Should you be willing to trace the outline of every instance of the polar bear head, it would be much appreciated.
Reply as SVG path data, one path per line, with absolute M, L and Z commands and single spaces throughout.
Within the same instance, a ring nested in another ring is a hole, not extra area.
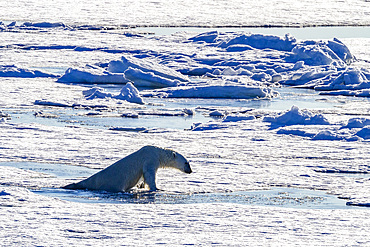
M 161 167 L 164 168 L 174 168 L 179 170 L 185 173 L 189 173 L 188 174 L 192 173 L 192 169 L 191 168 L 188 160 L 183 156 L 177 152 L 176 152 L 172 150 L 166 150 L 166 156 L 165 160 L 167 160 L 161 164 Z
M 172 156 L 173 154 L 174 162 L 174 168 L 176 168 L 184 172 L 184 173 L 188 173 L 188 174 L 192 173 L 192 169 L 191 168 L 188 160 L 180 154 L 176 152 L 173 151 Z

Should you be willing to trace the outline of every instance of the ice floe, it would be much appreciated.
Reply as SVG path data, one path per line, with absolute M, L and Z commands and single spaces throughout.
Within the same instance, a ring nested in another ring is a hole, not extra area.
M 112 61 L 108 65 L 108 71 L 114 73 L 125 73 L 126 70 L 130 68 L 139 70 L 145 74 L 147 73 L 151 73 L 158 77 L 163 78 L 170 80 L 183 82 L 187 82 L 188 78 L 185 76 L 168 67 L 161 65 L 158 63 L 149 59 L 142 59 L 136 58 L 132 56 L 122 56 L 120 60 Z
M 244 125 L 246 120 L 247 121 L 256 120 L 256 118 L 254 115 L 238 114 L 229 113 L 229 112 L 225 110 L 225 111 L 216 110 L 211 112 L 210 111 L 209 115 L 215 118 L 215 119 L 205 123 L 193 123 L 193 124 L 190 129 L 192 131 L 210 131 L 214 130 L 230 128 L 234 123 Z
M 271 123 L 271 129 L 278 129 L 276 133 L 280 134 L 298 136 L 308 138 L 312 140 L 322 140 L 335 141 L 339 140 L 352 142 L 353 141 L 370 140 L 370 119 L 362 118 L 351 118 L 345 123 L 337 122 L 339 123 L 330 123 L 324 115 L 320 114 L 315 114 L 308 110 L 300 110 L 298 107 L 294 106 L 290 110 L 275 116 L 265 116 L 262 121 Z M 308 128 L 309 125 L 317 125 L 317 127 Z
M 235 114 L 237 115 L 232 114 L 234 115 L 229 115 L 224 117 L 222 120 L 222 122 L 235 122 L 251 120 L 255 120 L 256 118 L 255 116 L 251 115 L 247 116 L 243 114 Z
M 152 97 L 177 98 L 225 98 L 240 99 L 263 98 L 270 98 L 278 96 L 278 92 L 274 91 L 272 88 L 264 87 L 257 87 L 238 85 L 226 85 L 222 86 L 214 85 L 210 85 L 208 86 L 185 86 L 169 88 L 160 89 L 142 92 L 142 95 L 146 97 Z
M 134 83 L 138 87 L 170 87 L 179 85 L 182 82 L 187 82 L 188 80 L 185 76 L 170 68 L 146 59 L 140 59 L 128 56 L 123 56 L 120 60 L 116 60 L 109 62 L 106 68 L 103 68 L 89 65 L 85 66 L 89 69 L 85 70 L 75 69 L 69 68 L 62 77 L 58 79 L 59 82 L 86 83 L 126 83 L 130 81 Z
M 307 110 L 301 110 L 297 107 L 296 106 L 292 106 L 292 108 L 288 111 L 277 116 L 267 116 L 262 119 L 264 120 L 262 121 L 271 123 L 273 125 L 280 126 L 295 125 L 299 124 L 304 125 L 329 125 L 330 123 L 326 118 L 326 117 L 320 114 L 314 114 L 311 112 Z
M 93 69 L 85 70 L 69 68 L 65 73 L 63 76 L 58 79 L 58 82 L 67 83 L 115 83 L 124 84 L 128 82 L 128 80 L 121 74 L 114 74 L 107 71 L 103 71 L 102 69 Z
M 342 127 L 343 128 L 362 128 L 366 126 L 370 126 L 370 119 L 364 118 L 352 118 L 348 120 L 347 124 Z
M 266 86 L 287 85 L 313 89 L 319 91 L 323 91 L 322 94 L 345 95 L 366 97 L 370 96 L 367 91 L 370 87 L 370 71 L 351 65 L 357 60 L 345 44 L 336 38 L 332 40 L 299 40 L 288 34 L 282 37 L 272 35 L 254 34 L 246 32 L 225 32 L 213 31 L 199 34 L 189 38 L 186 34 L 175 38 L 161 37 L 155 39 L 159 40 L 164 39 L 174 45 L 199 47 L 199 52 L 187 48 L 181 52 L 171 51 L 164 51 L 160 52 L 142 49 L 133 51 L 125 50 L 118 51 L 123 54 L 120 59 L 96 65 L 88 65 L 84 68 L 70 68 L 57 81 L 71 83 L 120 83 L 124 84 L 130 81 L 137 87 L 156 87 L 161 88 L 174 87 L 157 93 L 163 97 L 185 97 L 178 95 L 186 94 L 190 97 L 213 97 L 219 98 L 228 97 L 235 98 L 246 97 L 224 91 L 221 95 L 213 92 L 221 92 L 215 88 L 210 78 L 222 81 L 227 84 L 255 86 L 259 87 Z M 228 87 L 229 91 L 234 90 L 246 93 L 244 89 Z M 82 51 L 104 50 L 103 48 L 85 49 Z M 208 91 L 202 86 L 211 86 Z
M 16 77 L 27 78 L 46 77 L 56 77 L 56 75 L 55 74 L 43 72 L 39 70 L 26 69 L 17 67 L 16 65 L 0 65 L 0 77 Z

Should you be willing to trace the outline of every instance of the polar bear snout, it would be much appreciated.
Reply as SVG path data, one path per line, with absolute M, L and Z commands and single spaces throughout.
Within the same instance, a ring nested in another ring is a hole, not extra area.
M 184 172 L 188 174 L 192 173 L 192 170 L 190 166 L 189 162 L 185 162 Z

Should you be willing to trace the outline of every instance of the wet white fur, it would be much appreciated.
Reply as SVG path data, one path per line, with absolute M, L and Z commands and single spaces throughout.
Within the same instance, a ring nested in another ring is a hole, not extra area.
M 187 160 L 180 154 L 174 151 L 153 146 L 146 146 L 118 161 L 110 166 L 86 179 L 76 183 L 65 186 L 66 189 L 78 189 L 101 190 L 116 192 L 126 191 L 131 188 L 137 185 L 137 184 L 142 178 L 149 187 L 151 191 L 157 190 L 156 183 L 156 173 L 158 168 L 174 168 L 187 173 L 191 173 L 191 169 Z

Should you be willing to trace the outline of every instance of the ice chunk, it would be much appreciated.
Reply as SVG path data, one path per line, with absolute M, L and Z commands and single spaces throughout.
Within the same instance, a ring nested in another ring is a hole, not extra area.
M 119 60 L 109 62 L 108 67 L 108 71 L 112 73 L 125 73 L 126 75 L 126 71 L 130 68 L 134 69 L 134 71 L 140 71 L 145 74 L 146 73 L 152 73 L 156 77 L 164 78 L 172 81 L 177 80 L 181 82 L 187 82 L 188 78 L 180 73 L 168 67 L 159 64 L 152 61 L 148 59 L 140 59 L 130 56 L 124 56 Z
M 213 70 L 212 68 L 204 67 L 194 67 L 196 68 L 191 67 L 189 68 L 183 68 L 179 69 L 179 71 L 181 74 L 193 76 L 202 76 L 208 74 L 206 73 L 210 73 L 216 75 Z M 221 74 L 221 71 L 218 73 Z
M 192 109 L 185 108 L 184 110 L 183 108 L 183 112 L 188 115 L 191 116 L 195 115 L 195 111 Z
M 366 140 L 370 139 L 370 126 L 366 126 L 356 133 L 356 135 Z
M 72 105 L 71 104 L 55 102 L 43 100 L 35 100 L 34 104 L 37 105 L 47 106 L 60 107 L 72 107 Z
M 356 58 L 352 55 L 347 46 L 344 45 L 341 41 L 336 38 L 335 37 L 333 41 L 328 41 L 328 46 L 332 51 L 336 53 L 338 57 L 344 61 L 347 65 L 351 64 L 355 59 Z
M 25 27 L 29 27 L 46 28 L 52 28 L 61 27 L 65 27 L 67 26 L 63 23 L 59 22 L 55 23 L 47 22 L 40 22 L 36 23 L 26 22 L 21 26 Z
M 252 79 L 258 81 L 271 81 L 272 79 L 273 78 L 269 75 L 263 72 L 259 72 L 261 73 L 256 73 L 251 76 Z
M 241 121 L 254 120 L 256 119 L 255 116 L 251 115 L 250 116 L 240 115 L 230 115 L 225 117 L 221 120 L 224 122 L 237 122 Z
M 113 83 L 124 84 L 128 82 L 128 81 L 124 76 L 123 74 L 116 74 L 110 73 L 106 71 L 98 69 L 81 70 L 77 69 L 69 68 L 65 73 L 63 76 L 58 79 L 58 82 L 67 83 Z
M 370 119 L 364 118 L 352 118 L 348 120 L 347 125 L 346 125 L 341 128 L 362 128 L 366 126 L 370 125 Z
M 323 92 L 320 92 L 320 95 L 338 95 L 347 96 L 364 97 L 370 97 L 370 89 L 365 89 L 361 90 L 339 90 Z
M 335 70 L 327 70 L 326 68 L 318 67 L 305 67 L 296 72 L 292 73 L 287 80 L 280 81 L 281 84 L 290 85 L 295 85 L 293 86 L 302 85 L 308 88 L 313 88 L 321 83 L 322 83 L 330 78 L 332 78 L 331 75 L 337 71 Z
M 114 98 L 128 101 L 128 102 L 140 104 L 145 104 L 145 103 L 138 90 L 132 83 L 128 82 L 121 90 L 121 91 L 118 96 L 114 96 Z
M 233 76 L 234 76 L 238 74 L 233 68 L 227 67 L 229 68 L 225 68 L 222 73 L 222 75 Z
M 208 32 L 202 33 L 191 38 L 189 38 L 190 41 L 197 42 L 214 43 L 218 37 L 219 36 L 219 32 L 217 31 L 210 31 L 212 32 Z
M 263 98 L 269 98 L 278 96 L 278 93 L 270 88 L 266 87 L 259 87 L 236 85 L 227 85 L 223 86 L 213 85 L 206 86 L 185 86 L 147 91 L 142 92 L 142 96 L 149 97 L 155 96 L 159 97 L 180 98 L 227 98 L 240 99 Z
M 226 51 L 229 52 L 241 52 L 249 50 L 253 50 L 254 48 L 249 45 L 241 44 L 237 44 L 235 45 L 231 45 L 226 48 Z
M 114 95 L 110 93 L 105 92 L 103 88 L 95 87 L 91 89 L 83 91 L 83 94 L 87 100 L 90 100 L 98 98 L 101 99 L 107 98 L 111 98 L 120 100 L 124 100 L 131 103 L 141 104 L 145 104 L 144 100 L 143 99 L 140 95 L 138 89 L 130 82 L 123 86 L 119 94 L 118 95 Z
M 293 48 L 292 52 L 296 57 L 297 60 L 301 60 L 305 61 L 305 63 L 312 66 L 313 65 L 328 65 L 332 64 L 335 60 L 334 59 L 330 54 L 332 54 L 325 47 L 317 45 L 309 45 L 302 43 L 304 44 L 299 44 Z
M 291 51 L 296 44 L 296 39 L 292 36 L 288 34 L 283 38 L 278 36 L 258 34 L 250 34 L 242 33 L 231 39 L 220 44 L 220 47 L 228 49 L 233 49 L 228 47 L 233 47 L 236 45 L 246 45 L 254 48 L 261 49 L 273 49 L 281 51 Z
M 327 125 L 331 124 L 329 122 L 323 115 L 319 114 L 316 115 L 311 112 L 307 110 L 301 110 L 296 106 L 292 106 L 292 108 L 288 111 L 284 113 L 277 116 L 268 116 L 264 117 L 263 121 L 265 122 L 269 122 L 273 124 L 284 126 L 289 125 L 295 125 L 299 124 L 304 125 Z
M 18 68 L 16 65 L 0 65 L 0 77 L 13 77 L 28 78 L 47 77 L 56 77 L 56 75 L 50 73 L 46 73 L 38 70 L 34 70 Z
M 352 62 L 355 58 L 350 52 L 348 48 L 340 41 L 337 38 L 332 41 L 304 41 L 297 44 L 292 50 L 293 54 L 294 54 L 293 58 L 297 61 L 304 61 L 306 65 L 316 66 L 319 65 L 330 65 L 332 64 L 338 67 L 344 67 Z
M 278 134 L 292 135 L 296 136 L 307 137 L 311 138 L 315 136 L 315 134 L 302 130 L 292 129 L 286 129 L 282 128 L 278 130 L 277 133 Z
M 82 92 L 86 99 L 88 100 L 97 99 L 112 98 L 113 96 L 112 94 L 108 93 L 105 92 L 104 89 L 97 87 L 93 87 L 92 89 L 86 90 Z
M 224 117 L 226 113 L 222 111 L 216 110 L 211 112 L 210 111 L 209 116 L 214 117 Z
M 323 91 L 330 90 L 353 90 L 370 89 L 370 74 L 367 70 L 356 68 L 351 68 L 349 67 L 344 70 L 337 73 L 334 73 L 328 77 L 322 79 L 320 85 L 314 86 L 315 90 Z
M 322 131 L 321 131 L 312 138 L 312 140 L 328 140 L 332 141 L 339 140 L 354 141 L 358 141 L 359 139 L 358 137 L 350 135 L 345 135 L 338 133 L 334 131 L 326 130 Z
M 171 79 L 164 77 L 159 76 L 152 72 L 143 72 L 142 70 L 129 67 L 125 72 L 125 77 L 130 80 L 136 83 L 134 84 L 141 87 L 172 87 L 177 86 L 180 82 L 181 81 Z
M 227 128 L 227 126 L 223 126 L 221 123 L 215 122 L 208 122 L 206 123 L 193 123 L 192 127 L 191 125 L 191 130 L 194 131 L 201 131 L 214 130 Z

